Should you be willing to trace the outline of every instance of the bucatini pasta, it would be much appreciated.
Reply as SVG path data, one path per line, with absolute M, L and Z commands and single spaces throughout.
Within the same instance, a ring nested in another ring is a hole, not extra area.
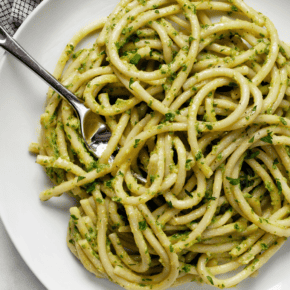
M 44 201 L 68 192 L 79 201 L 79 205 L 70 209 L 71 216 L 67 236 L 68 247 L 88 271 L 100 278 L 107 278 L 127 289 L 164 289 L 192 281 L 202 282 L 220 288 L 233 287 L 263 266 L 279 249 L 290 234 L 290 84 L 290 46 L 281 41 L 271 20 L 239 0 L 215 1 L 160 0 L 122 0 L 111 14 L 84 27 L 68 43 L 57 64 L 54 75 L 108 125 L 112 136 L 101 158 L 97 160 L 86 148 L 80 134 L 79 122 L 69 104 L 50 88 L 46 108 L 41 118 L 42 129 L 39 143 L 31 144 L 30 150 L 37 154 L 37 163 L 44 167 L 55 186 L 42 192 L 39 197 Z M 77 44 L 90 33 L 96 33 L 96 40 L 92 47 L 76 50 Z M 144 184 L 135 178 L 138 173 L 148 181 Z M 115 151 L 113 163 L 108 161 Z

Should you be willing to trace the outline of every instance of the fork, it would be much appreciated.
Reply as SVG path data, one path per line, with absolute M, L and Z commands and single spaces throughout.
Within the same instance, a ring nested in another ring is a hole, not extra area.
M 60 95 L 66 100 L 67 100 L 74 110 L 80 122 L 81 135 L 87 148 L 96 158 L 100 158 L 107 146 L 111 136 L 111 132 L 108 130 L 106 125 L 99 116 L 95 114 L 89 109 L 70 91 L 46 70 L 21 47 L 19 43 L 12 38 L 4 28 L 0 24 L 0 47 L 4 48 L 8 52 L 29 68 L 41 78 Z M 93 133 L 87 131 L 86 122 L 91 122 L 92 118 L 97 118 L 99 125 Z M 135 172 L 133 175 L 142 183 L 146 183 L 147 180 Z M 111 156 L 109 160 L 110 164 L 114 160 L 114 156 Z

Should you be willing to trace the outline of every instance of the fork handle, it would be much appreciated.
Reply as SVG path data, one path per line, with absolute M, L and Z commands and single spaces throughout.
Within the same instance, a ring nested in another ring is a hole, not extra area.
M 76 97 L 76 96 L 65 87 L 54 77 L 46 70 L 34 59 L 29 55 L 25 49 L 21 47 L 19 43 L 12 38 L 4 28 L 0 24 L 0 34 L 2 37 L 2 39 L 0 35 L 0 46 L 4 48 L 4 49 L 15 57 L 29 68 L 40 77 L 51 87 L 58 93 L 66 99 L 78 113 L 83 105 Z

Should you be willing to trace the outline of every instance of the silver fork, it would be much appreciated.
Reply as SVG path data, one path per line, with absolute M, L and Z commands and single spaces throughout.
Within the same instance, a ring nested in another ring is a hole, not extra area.
M 81 132 L 84 142 L 87 148 L 95 157 L 100 158 L 106 148 L 111 136 L 111 132 L 108 130 L 106 125 L 99 116 L 95 114 L 89 109 L 70 91 L 65 87 L 35 60 L 22 48 L 18 42 L 14 40 L 2 26 L 0 26 L 0 46 L 3 48 L 33 71 L 61 96 L 68 101 L 76 113 L 79 119 Z M 93 119 L 98 125 L 93 133 L 86 130 L 89 126 L 85 126 L 87 122 L 92 122 Z M 133 174 L 141 183 L 146 183 L 146 179 L 135 173 Z M 113 161 L 114 157 L 110 156 L 109 162 Z

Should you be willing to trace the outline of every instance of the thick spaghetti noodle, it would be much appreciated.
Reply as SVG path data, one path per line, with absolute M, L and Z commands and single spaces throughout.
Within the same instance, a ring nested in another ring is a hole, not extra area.
M 68 191 L 79 201 L 79 207 L 72 207 L 67 238 L 69 247 L 87 269 L 98 277 L 107 278 L 127 289 L 164 289 L 194 280 L 221 288 L 234 286 L 261 268 L 282 245 L 290 234 L 290 109 L 290 86 L 288 80 L 290 76 L 290 47 L 280 40 L 273 24 L 268 18 L 249 7 L 241 0 L 218 1 L 158 0 L 121 0 L 109 17 L 94 22 L 85 27 L 71 39 L 58 61 L 54 75 L 91 109 L 103 119 L 113 134 L 101 158 L 97 160 L 87 151 L 80 134 L 79 122 L 72 109 L 57 93 L 49 90 L 45 112 L 41 118 L 42 130 L 39 144 L 32 144 L 30 150 L 38 154 L 36 162 L 45 167 L 55 186 L 42 192 L 40 198 L 44 201 Z M 78 42 L 92 32 L 101 31 L 92 47 L 75 51 Z M 143 176 L 148 181 L 142 185 L 134 176 L 134 172 Z M 112 163 L 107 162 L 116 148 L 120 148 Z M 217 22 L 213 22 L 213 12 L 224 15 Z M 239 271 L 231 276 L 217 276 L 234 270 Z

